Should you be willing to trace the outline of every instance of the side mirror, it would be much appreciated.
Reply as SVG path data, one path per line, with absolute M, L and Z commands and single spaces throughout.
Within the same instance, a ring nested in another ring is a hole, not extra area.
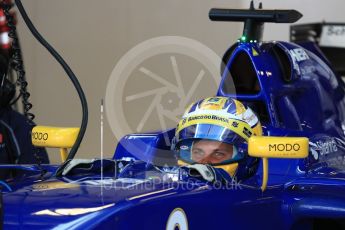
M 61 148 L 60 149 L 60 154 L 62 162 L 66 161 L 67 155 L 67 149 L 72 147 L 74 144 L 77 138 L 80 129 L 78 128 L 69 128 L 57 127 L 39 126 L 35 126 L 32 131 L 31 137 L 33 145 L 39 147 Z
M 261 188 L 263 192 L 267 188 L 268 174 L 268 158 L 282 158 L 280 159 L 289 158 L 294 158 L 298 159 L 307 157 L 309 152 L 309 139 L 304 137 L 281 137 L 259 136 L 251 136 L 248 141 L 248 152 L 249 156 L 255 157 L 259 157 L 263 159 L 263 180 Z

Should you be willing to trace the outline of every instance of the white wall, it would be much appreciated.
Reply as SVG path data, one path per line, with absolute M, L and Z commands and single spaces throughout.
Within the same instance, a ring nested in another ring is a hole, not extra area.
M 233 43 L 239 35 L 240 25 L 225 23 L 213 23 L 208 20 L 208 10 L 214 6 L 221 7 L 238 7 L 238 3 L 224 0 L 210 1 L 191 0 L 187 1 L 179 0 L 144 0 L 104 0 L 100 1 L 88 0 L 28 0 L 23 2 L 35 25 L 42 34 L 61 54 L 66 60 L 79 78 L 81 84 L 85 91 L 89 106 L 89 123 L 86 135 L 77 156 L 81 158 L 99 156 L 100 146 L 100 101 L 105 95 L 106 84 L 112 70 L 121 57 L 134 46 L 150 38 L 169 35 L 180 36 L 194 39 L 208 46 L 221 56 L 225 49 Z M 79 126 L 81 118 L 80 104 L 75 91 L 62 69 L 45 49 L 41 47 L 29 33 L 19 16 L 19 33 L 23 48 L 29 88 L 32 95 L 30 99 L 34 106 L 33 111 L 36 115 L 35 121 L 41 125 L 68 126 Z M 112 156 L 117 140 L 109 128 L 109 124 L 105 121 L 105 134 L 104 145 L 106 156 Z M 206 96 L 214 95 L 216 89 L 206 88 L 199 89 Z M 60 161 L 57 152 L 50 155 L 54 163 Z M 145 106 L 139 104 L 138 109 L 146 109 Z M 158 65 L 162 72 L 167 71 Z M 137 82 L 137 86 L 146 82 Z

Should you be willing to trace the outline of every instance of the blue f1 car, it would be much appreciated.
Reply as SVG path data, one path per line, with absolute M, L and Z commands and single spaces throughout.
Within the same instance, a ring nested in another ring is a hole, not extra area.
M 127 135 L 118 144 L 113 159 L 105 160 L 84 160 L 71 157 L 61 166 L 49 165 L 12 166 L 2 165 L 2 169 L 16 169 L 23 172 L 21 176 L 3 184 L 2 197 L 3 227 L 7 229 L 163 229 L 171 230 L 202 229 L 345 229 L 345 223 L 345 141 L 345 85 L 315 44 L 311 43 L 296 44 L 285 42 L 261 42 L 262 29 L 264 22 L 289 23 L 297 21 L 302 15 L 295 10 L 251 10 L 211 9 L 209 16 L 213 21 L 245 21 L 243 36 L 226 51 L 223 60 L 226 65 L 222 69 L 222 80 L 216 95 L 236 98 L 253 109 L 259 117 L 263 127 L 264 137 L 252 144 L 265 148 L 262 154 L 249 153 L 250 157 L 240 165 L 235 178 L 226 178 L 216 173 L 212 181 L 197 173 L 176 165 L 174 156 L 164 139 L 166 135 L 173 139 L 174 129 L 159 132 Z M 307 139 L 306 155 L 294 158 L 290 152 L 301 138 Z M 32 138 L 41 140 L 51 138 L 37 129 Z M 267 136 L 277 136 L 276 141 Z M 59 147 L 70 147 L 70 143 Z

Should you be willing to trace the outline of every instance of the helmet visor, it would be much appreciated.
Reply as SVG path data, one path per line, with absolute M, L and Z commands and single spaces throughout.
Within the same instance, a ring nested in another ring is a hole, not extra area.
M 205 139 L 189 139 L 181 142 L 177 149 L 177 154 L 179 159 L 189 164 L 198 163 L 214 165 L 221 165 L 233 163 L 243 159 L 245 150 L 245 144 L 236 143 L 232 144 L 227 143 L 213 140 Z

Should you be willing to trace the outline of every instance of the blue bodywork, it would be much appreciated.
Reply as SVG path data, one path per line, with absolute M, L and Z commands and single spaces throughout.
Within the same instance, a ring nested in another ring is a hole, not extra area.
M 258 115 L 263 125 L 265 135 L 280 136 L 308 137 L 310 141 L 310 153 L 307 159 L 269 159 L 269 178 L 267 191 L 261 192 L 262 170 L 260 160 L 249 175 L 238 181 L 234 180 L 226 184 L 211 184 L 199 178 L 186 177 L 180 169 L 173 165 L 174 157 L 166 138 L 171 140 L 174 134 L 174 129 L 142 134 L 131 134 L 122 138 L 117 147 L 113 158 L 120 170 L 105 170 L 103 179 L 99 170 L 80 170 L 69 175 L 61 177 L 54 176 L 58 166 L 51 165 L 35 166 L 0 166 L 0 168 L 11 167 L 23 172 L 20 177 L 8 182 L 8 186 L 4 186 L 2 194 L 5 229 L 179 229 L 177 224 L 171 228 L 167 225 L 174 210 L 178 208 L 184 211 L 188 229 L 311 229 L 325 225 L 331 228 L 344 228 L 345 210 L 345 176 L 344 172 L 345 158 L 345 87 L 339 76 L 336 76 L 330 65 L 314 44 L 308 43 L 298 45 L 285 42 L 238 42 L 228 50 L 228 56 L 224 58 L 226 66 L 222 74 L 222 80 L 216 95 L 234 97 L 252 108 Z

